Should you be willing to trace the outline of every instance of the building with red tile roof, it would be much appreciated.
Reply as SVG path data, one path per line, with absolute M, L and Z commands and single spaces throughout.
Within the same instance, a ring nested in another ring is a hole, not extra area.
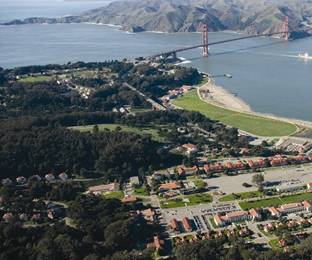
M 185 216 L 182 220 L 182 223 L 185 230 L 189 232 L 193 230 L 192 229 L 189 219 L 186 217 Z
M 168 183 L 164 183 L 160 185 L 159 190 L 160 191 L 164 191 L 173 190 L 180 189 L 181 187 L 181 185 L 179 183 L 175 182 L 170 182 Z
M 173 229 L 171 230 L 178 231 L 179 230 L 178 223 L 176 219 L 175 218 L 170 221 L 170 227 Z
M 137 197 L 132 195 L 127 195 L 121 200 L 123 204 L 124 203 L 133 203 L 137 201 Z

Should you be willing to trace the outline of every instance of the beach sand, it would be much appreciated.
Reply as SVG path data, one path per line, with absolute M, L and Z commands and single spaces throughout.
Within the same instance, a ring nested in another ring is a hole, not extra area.
M 226 90 L 222 87 L 215 85 L 211 79 L 209 79 L 209 82 L 205 84 L 199 89 L 200 93 L 200 96 L 203 100 L 228 109 L 240 112 L 252 112 L 252 111 L 249 105 L 241 99 L 234 94 L 231 93 Z
M 209 76 L 208 82 L 203 85 L 197 89 L 200 99 L 205 102 L 224 108 L 231 110 L 248 114 L 258 116 L 275 120 L 278 120 L 294 124 L 300 127 L 312 128 L 312 122 L 298 119 L 288 118 L 278 116 L 270 114 L 256 112 L 252 110 L 250 106 L 243 100 L 234 94 L 231 93 L 222 87 L 215 85 L 214 81 Z

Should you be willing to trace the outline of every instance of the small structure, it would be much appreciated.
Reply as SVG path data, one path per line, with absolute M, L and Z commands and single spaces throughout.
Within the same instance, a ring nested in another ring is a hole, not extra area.
M 167 183 L 164 183 L 160 185 L 159 190 L 160 192 L 164 192 L 166 191 L 180 189 L 181 187 L 181 185 L 179 183 L 175 182 L 171 182 Z
M 198 151 L 198 149 L 196 145 L 190 143 L 182 145 L 182 147 L 185 151 L 187 155 L 188 154 L 189 155 Z
M 5 213 L 2 218 L 3 218 L 4 221 L 9 222 L 12 218 L 13 220 L 13 214 L 10 212 L 6 213 Z
M 27 180 L 24 176 L 20 176 L 16 178 L 16 182 L 19 184 L 24 184 L 28 181 Z
M 182 220 L 182 223 L 184 228 L 187 232 L 191 232 L 192 230 L 192 229 L 189 219 L 186 217 L 185 216 Z
M 119 191 L 120 187 L 119 183 L 114 182 L 114 183 L 105 184 L 93 186 L 90 186 L 88 189 L 88 193 L 92 193 L 96 195 L 101 194 L 104 192 L 114 192 Z
M 123 204 L 124 203 L 135 203 L 137 201 L 137 197 L 132 195 L 127 195 L 121 200 Z
M 151 248 L 156 250 L 158 253 L 161 249 L 162 250 L 164 243 L 164 241 L 160 239 L 159 235 L 155 235 L 153 238 L 153 242 L 149 243 L 147 246 L 147 248 Z
M 23 213 L 19 215 L 19 219 L 22 221 L 27 221 L 28 219 L 28 215 L 24 213 Z
M 3 186 L 8 186 L 12 185 L 12 181 L 8 178 L 5 178 L 4 180 L 3 178 L 1 182 Z
M 249 210 L 249 213 L 253 221 L 254 220 L 260 220 L 261 218 L 261 214 L 255 209 L 253 208 Z
M 179 231 L 179 228 L 177 220 L 175 218 L 170 221 L 170 226 L 173 231 Z
M 138 176 L 132 176 L 134 177 L 130 177 L 130 183 L 132 186 L 139 185 L 140 185 L 140 181 Z
M 312 182 L 308 183 L 307 184 L 307 188 L 308 190 L 312 190 Z
M 45 176 L 46 181 L 50 181 L 48 182 L 53 181 L 55 180 L 55 176 L 51 173 L 47 174 Z
M 64 172 L 62 173 L 61 173 L 58 175 L 59 179 L 63 181 L 67 181 L 68 179 L 68 175 Z
M 144 219 L 150 222 L 154 222 L 155 218 L 155 211 L 152 209 L 151 208 L 141 211 L 142 216 L 143 214 Z

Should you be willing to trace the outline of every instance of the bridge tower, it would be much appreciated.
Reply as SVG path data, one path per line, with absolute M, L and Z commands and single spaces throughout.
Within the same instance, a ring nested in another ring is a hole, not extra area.
M 208 56 L 208 27 L 205 23 L 202 27 L 203 41 L 203 56 Z
M 282 34 L 282 38 L 287 41 L 289 38 L 289 20 L 288 16 L 286 16 L 282 25 L 282 31 L 281 29 Z

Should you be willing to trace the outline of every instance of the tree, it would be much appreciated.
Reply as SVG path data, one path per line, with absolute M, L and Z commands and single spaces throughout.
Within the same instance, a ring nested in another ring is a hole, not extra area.
M 252 181 L 253 183 L 259 187 L 263 185 L 262 184 L 264 180 L 264 176 L 261 174 L 255 174 L 254 176 L 253 174 Z

